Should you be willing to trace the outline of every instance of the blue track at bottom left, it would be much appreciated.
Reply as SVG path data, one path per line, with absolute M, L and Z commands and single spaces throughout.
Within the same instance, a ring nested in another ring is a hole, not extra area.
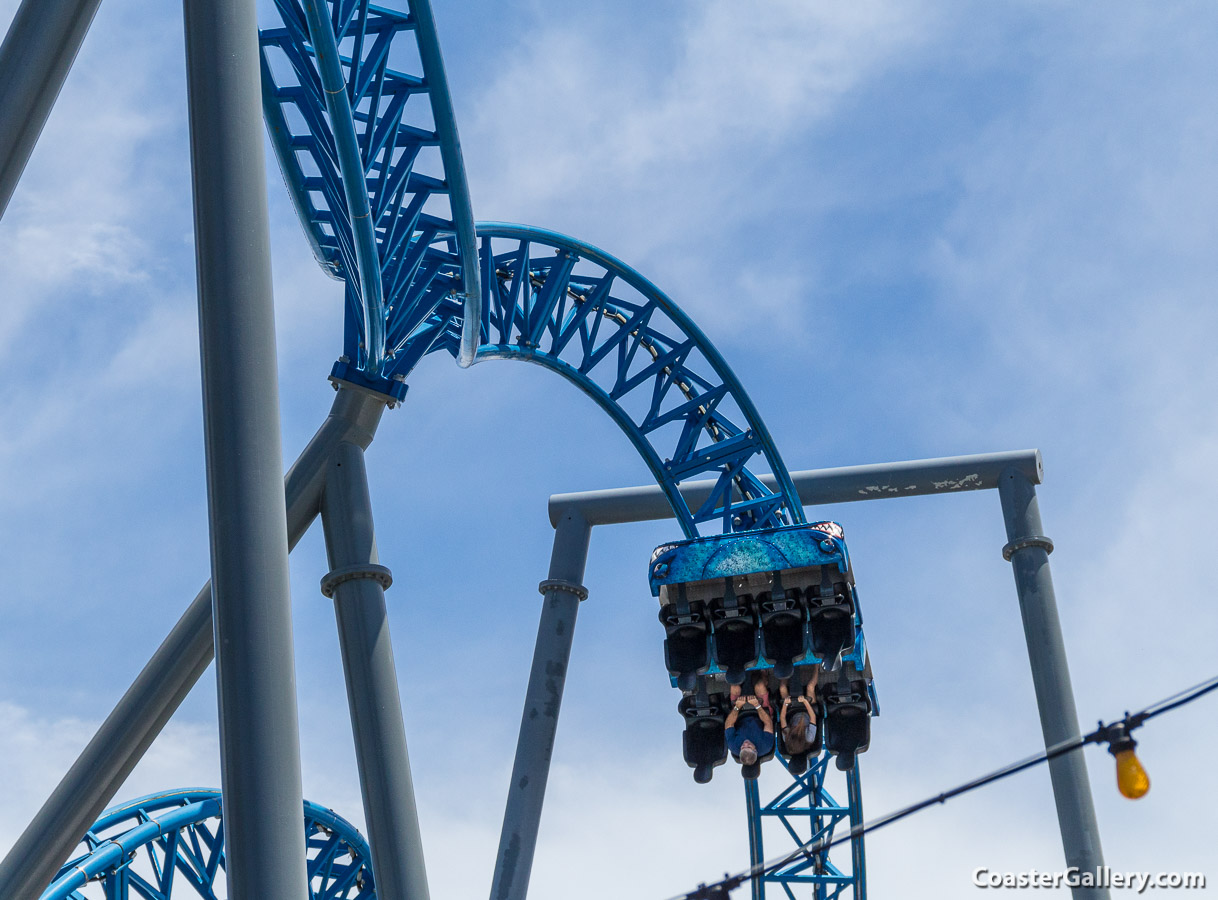
M 221 794 L 218 790 L 188 789 L 147 796 L 107 810 L 87 833 L 76 856 L 64 866 L 39 900 L 222 900 L 226 895 Z M 310 900 L 374 900 L 375 892 L 368 844 L 355 827 L 329 809 L 305 801 L 302 822 L 305 838 Z

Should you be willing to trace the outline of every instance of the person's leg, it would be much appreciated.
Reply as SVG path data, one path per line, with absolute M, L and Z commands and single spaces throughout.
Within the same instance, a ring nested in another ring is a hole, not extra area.
M 815 703 L 816 699 L 816 692 L 820 669 L 820 664 L 813 665 L 809 674 L 808 682 L 805 687 L 805 694 L 811 702 Z
M 820 665 L 814 665 L 809 675 L 808 681 L 805 687 L 804 694 L 808 701 L 806 709 L 810 716 L 813 726 L 818 722 L 817 705 L 817 686 L 820 669 Z

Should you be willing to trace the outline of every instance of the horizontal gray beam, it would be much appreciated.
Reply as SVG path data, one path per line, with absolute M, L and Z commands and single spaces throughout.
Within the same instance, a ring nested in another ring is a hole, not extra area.
M 997 488 L 1001 473 L 1013 467 L 1035 484 L 1042 483 L 1043 469 L 1039 450 L 1026 450 L 793 472 L 791 476 L 802 503 L 809 506 L 877 499 L 951 493 Z M 565 510 L 578 509 L 591 526 L 673 518 L 673 513 L 660 487 L 646 486 L 552 495 L 549 501 L 549 516 L 552 525 L 556 525 Z M 691 510 L 701 507 L 716 484 L 712 479 L 682 484 L 680 491 Z M 777 484 L 773 476 L 765 475 L 760 480 L 772 489 Z

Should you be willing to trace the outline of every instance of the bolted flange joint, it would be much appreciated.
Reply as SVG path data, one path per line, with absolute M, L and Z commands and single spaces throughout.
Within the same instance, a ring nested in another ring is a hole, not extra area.
M 1009 562 L 1017 551 L 1030 547 L 1038 547 L 1044 549 L 1048 555 L 1054 551 L 1054 545 L 1048 537 L 1041 535 L 1030 535 L 1010 542 L 1002 548 L 1002 554 L 1005 560 Z
M 321 581 L 321 592 L 328 598 L 332 598 L 337 586 L 348 581 L 364 579 L 370 579 L 378 582 L 384 589 L 388 589 L 392 583 L 392 573 L 387 567 L 369 563 L 343 567 L 330 571 Z
M 588 592 L 586 588 L 581 585 L 561 579 L 547 579 L 539 583 L 538 590 L 543 596 L 550 591 L 562 591 L 573 594 L 582 602 L 587 598 Z

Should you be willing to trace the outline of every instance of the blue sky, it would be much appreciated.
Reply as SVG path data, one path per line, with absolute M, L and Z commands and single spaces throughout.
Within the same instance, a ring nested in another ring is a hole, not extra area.
M 1209 525 L 1215 502 L 1218 238 L 1217 10 L 1209 3 L 558 3 L 494 4 L 436 4 L 477 218 L 543 225 L 601 245 L 657 282 L 705 328 L 750 391 L 792 470 L 1039 446 L 1046 460 L 1041 502 L 1082 724 L 1115 717 L 1211 675 L 1218 630 Z M 0 803 L 0 848 L 10 843 L 206 578 L 208 563 L 181 25 L 178 5 L 106 0 L 0 229 L 1 420 L 0 537 L 7 549 L 0 635 L 0 748 L 13 782 Z M 405 406 L 388 414 L 368 457 L 382 558 L 396 572 L 389 602 L 434 897 L 477 896 L 487 891 L 551 539 L 544 506 L 549 493 L 646 483 L 648 473 L 612 424 L 571 387 L 538 368 L 491 362 L 463 372 L 439 356 L 418 367 Z M 668 897 L 747 861 L 742 789 L 730 769 L 699 788 L 680 759 L 680 734 L 643 567 L 650 549 L 677 531 L 660 522 L 595 531 L 531 896 L 619 896 Z M 1038 749 L 1041 739 L 996 495 L 981 493 L 827 508 L 850 539 L 883 712 L 862 762 L 866 810 L 878 815 Z M 877 896 L 937 897 L 969 893 L 971 871 L 1061 867 L 1048 774 L 1037 770 L 897 825 L 868 842 L 869 878 Z M 1154 786 L 1136 805 L 1117 796 L 1107 755 L 1088 752 L 1107 862 L 1120 869 L 1204 871 L 1215 839 L 1212 700 L 1147 725 L 1140 750 Z M 302 448 L 332 400 L 325 377 L 340 348 L 341 289 L 316 269 L 268 156 L 285 464 Z M 319 532 L 293 553 L 293 595 L 306 795 L 358 821 L 359 805 L 332 614 L 316 587 L 326 568 Z M 218 781 L 213 675 L 207 674 L 121 794 Z M 471 693 L 485 703 L 484 743 L 473 747 L 438 710 Z M 16 0 L 0 0 L 0 26 L 11 20 Z

